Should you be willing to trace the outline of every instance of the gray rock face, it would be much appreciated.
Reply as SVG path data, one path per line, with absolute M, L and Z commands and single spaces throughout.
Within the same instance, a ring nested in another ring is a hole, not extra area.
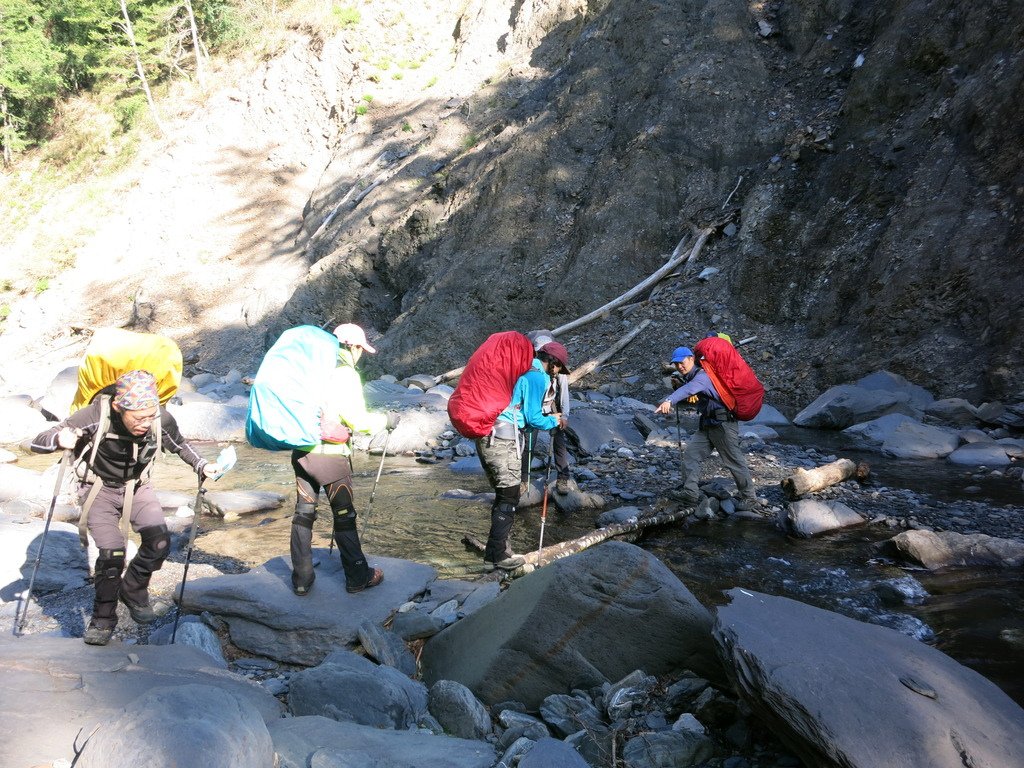
M 865 768 L 883 765 L 911 768 L 962 768 L 966 766 L 1021 766 L 1024 711 L 992 683 L 937 650 L 890 629 L 861 622 L 785 598 L 732 589 L 731 604 L 719 609 L 714 635 L 741 698 L 809 765 Z
M 79 541 L 77 526 L 68 523 L 53 521 L 47 534 L 42 557 L 32 592 L 36 595 L 84 586 L 89 576 L 89 563 Z M 39 549 L 45 524 L 43 520 L 31 519 L 17 522 L 0 516 L 0 603 L 16 600 L 16 594 L 27 587 Z
M 381 664 L 396 668 L 405 675 L 411 677 L 416 674 L 416 664 L 415 659 L 401 638 L 397 635 L 372 622 L 366 621 L 360 625 L 358 632 L 359 640 L 369 656 Z
M 437 720 L 448 734 L 462 738 L 482 740 L 493 731 L 488 711 L 467 687 L 454 681 L 440 680 L 432 685 L 429 690 L 428 706 L 430 712 Z
M 409 411 L 403 411 L 401 421 L 396 429 L 388 436 L 385 431 L 372 436 L 367 449 L 372 453 L 379 454 L 383 451 L 385 440 L 388 441 L 388 454 L 393 455 L 425 448 L 428 440 L 433 440 L 441 433 L 450 428 L 447 413 L 443 408 L 432 410 L 424 409 Z
M 289 695 L 289 708 L 295 716 L 318 715 L 345 722 L 357 723 L 378 728 L 404 730 L 414 726 L 427 710 L 427 689 L 423 684 L 410 679 L 394 668 L 375 664 L 367 659 L 349 651 L 334 651 L 319 666 L 300 671 L 291 677 Z
M 805 499 L 789 503 L 780 515 L 784 529 L 799 537 L 810 537 L 829 531 L 863 524 L 865 520 L 856 512 L 840 502 L 823 502 L 811 499 Z
M 953 430 L 927 425 L 903 414 L 889 414 L 870 421 L 856 424 L 843 430 L 844 434 L 854 437 L 867 446 L 881 450 L 883 454 L 899 458 L 936 458 L 946 456 L 955 450 L 959 444 L 959 438 Z
M 858 379 L 856 384 L 863 388 L 871 390 L 880 390 L 893 394 L 909 403 L 915 408 L 922 410 L 928 407 L 936 398 L 926 389 L 913 383 L 901 376 L 888 371 L 880 370 Z
M 218 667 L 207 654 L 184 645 L 162 646 L 110 644 L 104 647 L 87 646 L 79 639 L 30 636 L 15 639 L 7 632 L 0 634 L 0 720 L 4 725 L 4 736 L 0 741 L 0 766 L 29 766 L 60 759 L 73 760 L 76 737 L 81 748 L 81 733 L 89 734 L 96 723 L 112 721 L 134 701 L 147 692 L 192 684 L 218 689 L 222 694 L 249 702 L 243 708 L 255 710 L 266 723 L 278 719 L 283 711 L 280 703 L 256 684 Z M 202 765 L 202 760 L 188 760 L 181 765 Z
M 601 445 L 616 440 L 626 445 L 644 445 L 644 439 L 633 423 L 631 417 L 602 413 L 593 409 L 579 408 L 573 410 L 569 424 L 569 433 L 577 441 L 581 451 L 585 454 L 597 454 Z
M 655 676 L 688 668 L 720 680 L 722 672 L 711 650 L 709 614 L 678 579 L 654 557 L 635 546 L 619 542 L 608 542 L 559 561 L 520 579 L 493 602 L 429 640 L 421 658 L 423 679 L 429 683 L 448 678 L 463 683 L 488 705 L 512 698 L 536 709 L 546 696 L 620 680 L 638 667 Z
M 281 661 L 310 665 L 318 664 L 331 650 L 357 642 L 359 625 L 368 620 L 379 625 L 387 619 L 394 607 L 421 593 L 436 574 L 435 568 L 399 559 L 369 556 L 369 563 L 384 570 L 385 578 L 381 585 L 357 594 L 347 594 L 338 554 L 331 557 L 326 549 L 315 549 L 314 559 L 319 558 L 316 583 L 308 596 L 298 598 L 292 592 L 290 563 L 284 558 L 276 558 L 243 574 L 224 575 L 190 581 L 185 593 L 184 610 L 196 613 L 208 611 L 224 619 L 229 627 L 232 643 L 247 651 Z
M 570 746 L 564 742 L 549 737 L 545 737 L 537 741 L 534 745 L 519 761 L 518 768 L 589 768 L 589 764 Z
M 1017 567 L 1024 563 L 1024 542 L 978 534 L 965 535 L 952 532 L 936 532 L 914 530 L 902 532 L 888 541 L 902 557 L 932 570 L 952 566 L 980 566 Z
M 765 403 L 755 418 L 745 422 L 741 422 L 741 425 L 757 425 L 769 427 L 778 426 L 789 426 L 791 423 L 789 419 L 774 407 Z
M 281 719 L 269 725 L 269 730 L 280 759 L 280 768 L 308 768 L 313 765 L 357 766 L 415 766 L 419 768 L 491 768 L 498 756 L 488 743 L 420 733 L 386 731 L 353 723 L 339 722 L 323 717 L 310 716 Z M 312 762 L 320 756 L 349 762 L 319 763 Z
M 686 768 L 702 763 L 714 754 L 714 742 L 704 735 L 693 731 L 682 730 L 678 731 L 648 733 L 634 737 L 627 742 L 623 751 L 623 756 L 630 768 L 661 768 L 666 765 L 675 768 Z
M 963 398 L 946 398 L 948 399 L 937 400 L 927 405 L 924 410 L 927 415 L 944 422 L 956 425 L 964 426 L 974 424 L 978 422 L 977 408 Z
M 868 389 L 854 385 L 839 385 L 829 389 L 796 415 L 793 421 L 795 425 L 814 428 L 840 430 L 859 422 L 865 421 L 893 412 L 914 413 L 906 404 L 906 399 L 886 391 Z
M 151 690 L 130 703 L 120 716 L 105 722 L 87 742 L 76 764 L 84 768 L 136 768 L 143 765 L 214 765 L 226 768 L 275 768 L 274 750 L 270 735 L 258 710 L 250 703 L 212 686 L 191 684 Z

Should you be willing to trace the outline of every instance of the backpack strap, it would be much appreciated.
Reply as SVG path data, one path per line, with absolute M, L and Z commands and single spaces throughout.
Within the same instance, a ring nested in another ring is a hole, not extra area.
M 724 406 L 733 415 L 737 404 L 735 398 L 726 388 L 723 384 L 721 378 L 717 375 L 712 367 L 707 362 L 705 358 L 701 362 L 702 368 L 708 376 L 719 395 Z

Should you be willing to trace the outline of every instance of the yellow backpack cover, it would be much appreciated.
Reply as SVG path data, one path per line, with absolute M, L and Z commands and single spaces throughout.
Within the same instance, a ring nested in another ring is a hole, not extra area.
M 147 370 L 156 377 L 161 404 L 166 404 L 179 388 L 183 369 L 183 360 L 179 347 L 171 338 L 155 334 L 142 333 L 113 328 L 103 328 L 95 331 L 79 367 L 77 390 L 70 409 L 72 413 L 88 405 L 101 390 L 115 383 L 120 375 L 133 370 Z

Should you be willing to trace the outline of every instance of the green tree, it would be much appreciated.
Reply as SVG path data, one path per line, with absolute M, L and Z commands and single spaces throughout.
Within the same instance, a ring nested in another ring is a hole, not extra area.
M 45 33 L 46 18 L 36 0 L 4 0 L 0 13 L 0 143 L 5 164 L 9 164 L 14 153 L 43 134 L 51 116 L 54 104 L 61 92 L 63 84 L 60 72 L 61 56 Z

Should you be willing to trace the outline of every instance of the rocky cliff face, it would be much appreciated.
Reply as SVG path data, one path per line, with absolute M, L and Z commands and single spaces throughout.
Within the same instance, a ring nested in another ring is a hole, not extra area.
M 381 358 L 391 370 L 436 370 L 461 364 L 488 332 L 508 328 L 551 327 L 601 305 L 654 271 L 689 228 L 732 216 L 737 228 L 710 240 L 698 263 L 722 270 L 711 284 L 663 292 L 641 310 L 657 320 L 655 338 L 637 342 L 633 354 L 658 360 L 665 348 L 715 327 L 772 340 L 760 357 L 778 364 L 776 390 L 797 397 L 796 380 L 813 389 L 884 366 L 946 395 L 1024 397 L 1021 369 L 1024 344 L 1017 333 L 1024 295 L 1020 228 L 1024 140 L 1016 111 L 1024 96 L 1024 5 L 1006 2 L 802 0 L 752 5 L 741 0 L 517 2 L 504 6 L 477 0 L 436 21 L 452 35 L 455 77 L 479 78 L 470 96 L 420 98 L 403 110 L 378 117 L 372 152 L 342 142 L 306 212 L 305 235 L 314 268 L 279 319 L 281 325 L 314 316 L 356 318 L 383 333 Z

